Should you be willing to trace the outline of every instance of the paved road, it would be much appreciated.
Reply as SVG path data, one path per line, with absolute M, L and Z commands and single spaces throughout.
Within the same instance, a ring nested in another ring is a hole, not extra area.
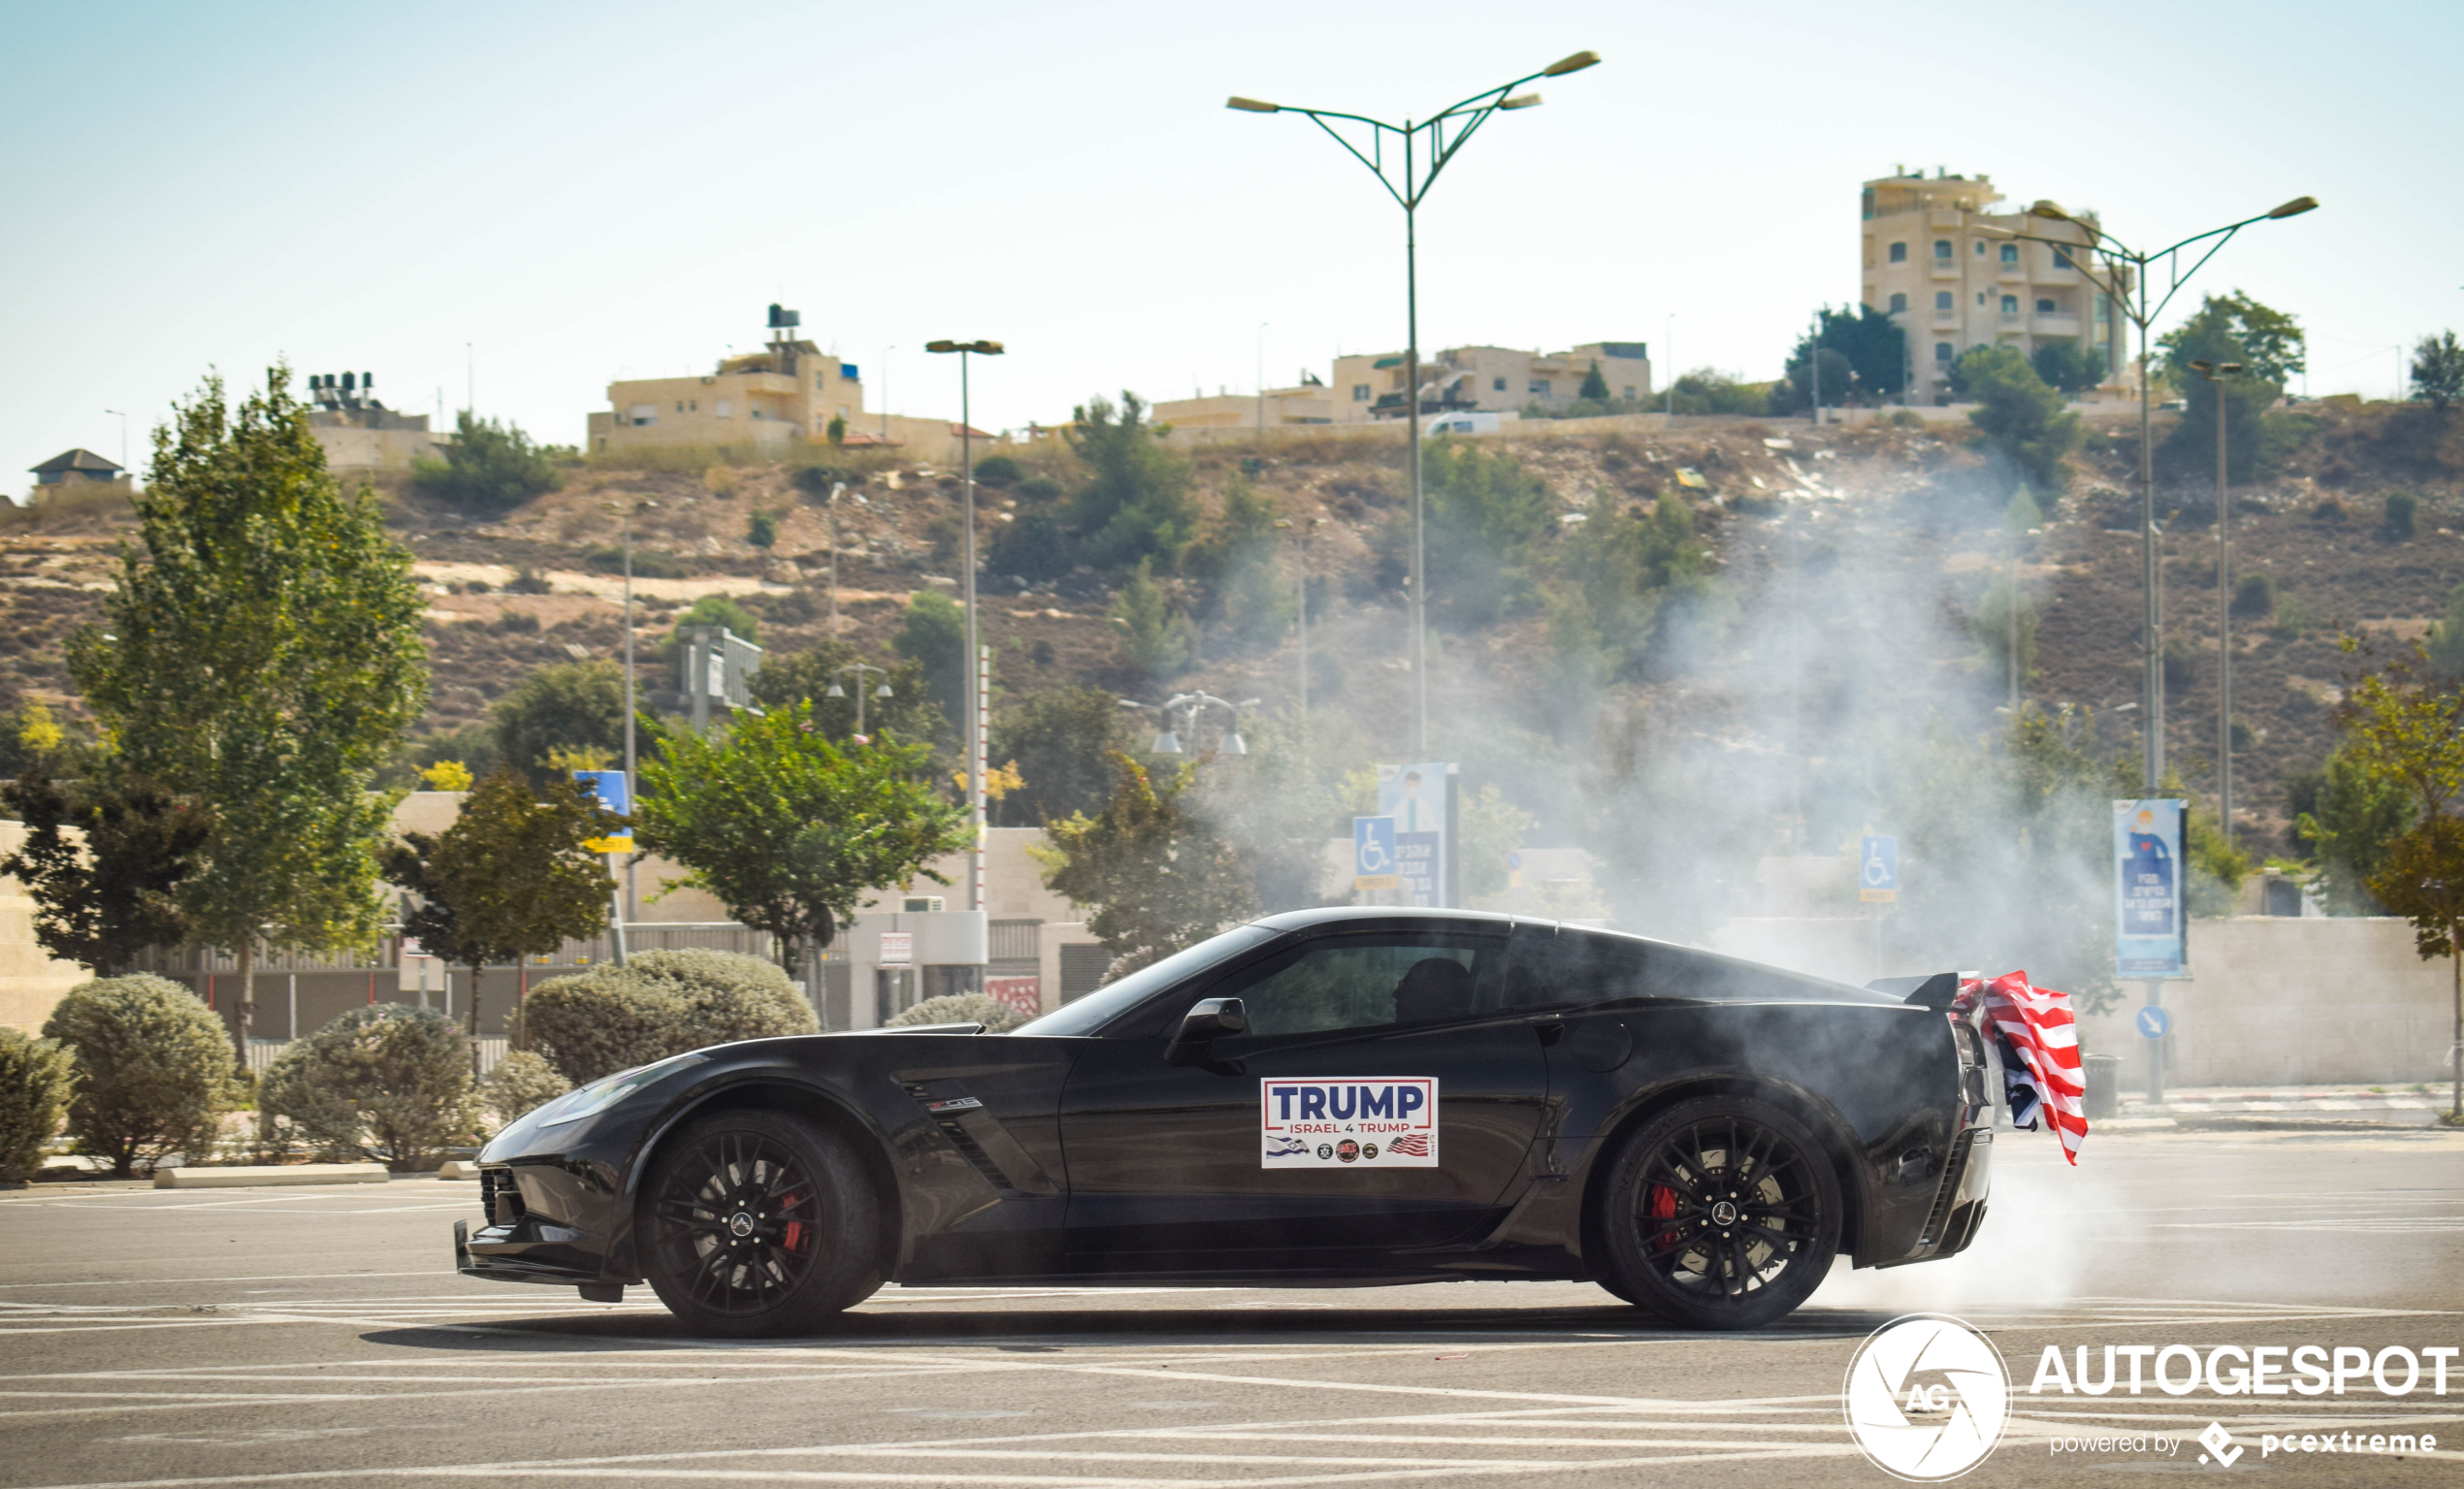
M 1963 1484 L 2113 1483 L 2138 1473 L 2204 1473 L 2195 1434 L 2215 1419 L 2244 1446 L 2235 1470 L 2313 1484 L 2456 1485 L 2463 1475 L 2464 1361 L 2439 1398 L 2428 1381 L 2398 1400 L 2366 1388 L 2315 1398 L 2026 1394 L 2044 1346 L 2275 1344 L 2464 1345 L 2464 1133 L 2313 1129 L 2099 1134 L 2072 1172 L 2045 1134 L 2004 1134 L 1994 1214 L 1978 1250 L 1943 1265 L 1837 1277 L 1782 1330 L 1710 1338 L 1648 1327 L 1595 1287 L 1565 1284 L 1459 1284 L 1359 1291 L 885 1290 L 826 1338 L 744 1346 L 688 1340 L 649 1299 L 593 1307 L 563 1291 L 470 1282 L 447 1271 L 450 1220 L 473 1213 L 472 1186 L 431 1181 L 324 1189 L 201 1191 L 36 1188 L 0 1199 L 0 1485 L 306 1484 L 428 1480 L 1019 1486 L 1459 1484 L 1889 1485 L 1848 1440 L 1839 1386 L 1858 1341 L 1899 1311 L 1951 1311 L 1989 1330 L 2015 1376 L 2014 1418 L 2000 1449 Z M 2435 1434 L 2436 1454 L 2259 1454 L 2258 1434 Z M 2174 1450 L 2056 1451 L 2057 1441 L 2097 1435 L 2169 1439 Z

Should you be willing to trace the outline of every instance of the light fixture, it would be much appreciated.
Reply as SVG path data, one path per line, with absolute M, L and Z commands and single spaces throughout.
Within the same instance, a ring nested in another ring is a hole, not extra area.
M 1151 753 L 1161 755 L 1176 755 L 1183 753 L 1176 732 L 1168 729 L 1156 734 L 1151 746 Z
M 1226 108 L 1237 111 L 1266 113 L 1281 113 L 1281 106 L 1269 103 L 1238 96 L 1228 98 Z
M 2028 215 L 2063 222 L 2072 221 L 2070 214 L 2056 203 L 2048 199 L 2039 199 L 2029 209 Z
M 891 687 L 886 682 L 878 686 L 873 696 L 877 698 L 886 699 L 892 698 L 894 695 Z
M 846 694 L 841 684 L 833 679 L 826 691 L 826 697 L 836 699 L 844 699 Z
M 1583 50 L 1562 59 L 1543 70 L 1541 76 L 1548 77 L 1562 76 L 1582 70 L 1598 64 L 1601 60 L 1598 54 L 1589 50 Z
M 1534 93 L 1510 98 L 1501 101 L 1497 107 L 1502 111 L 1514 111 L 1540 106 L 1543 100 L 1540 94 Z
M 1227 729 L 1220 737 L 1218 748 L 1220 753 L 1232 756 L 1244 756 L 1247 752 L 1245 743 L 1236 730 Z
M 2317 209 L 2319 205 L 2314 197 L 2302 196 L 2286 203 L 2270 211 L 2267 216 L 2272 219 L 2280 219 L 2298 215 Z

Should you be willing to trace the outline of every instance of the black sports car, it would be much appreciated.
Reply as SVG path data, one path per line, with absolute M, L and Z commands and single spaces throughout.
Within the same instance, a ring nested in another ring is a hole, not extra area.
M 570 1285 L 602 1302 L 641 1279 L 697 1331 L 751 1336 L 806 1331 L 892 1279 L 905 1283 L 1109 1282 L 1367 1284 L 1472 1279 L 1588 1279 L 1673 1323 L 1746 1328 L 1780 1319 L 1814 1291 L 1841 1248 L 1862 1268 L 1940 1259 L 1966 1246 L 1985 1212 L 1992 1122 L 1984 1039 L 1951 1005 L 1953 973 L 1864 990 L 1628 935 L 1499 916 L 1368 908 L 1280 914 L 1216 936 L 1001 1036 L 974 1024 L 771 1039 L 704 1049 L 591 1084 L 519 1119 L 480 1154 L 486 1226 L 457 1225 L 457 1265 L 472 1277 Z

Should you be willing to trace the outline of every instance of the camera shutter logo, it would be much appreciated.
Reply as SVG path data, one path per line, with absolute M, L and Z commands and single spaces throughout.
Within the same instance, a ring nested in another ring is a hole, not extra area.
M 1872 1464 L 1903 1481 L 1935 1482 L 1959 1477 L 1982 1463 L 1999 1443 L 2009 1418 L 2009 1376 L 1997 1349 L 1983 1335 L 1961 1321 L 1945 1315 L 1910 1314 L 1883 1326 L 1864 1341 L 1851 1362 L 1842 1395 L 1851 1435 Z

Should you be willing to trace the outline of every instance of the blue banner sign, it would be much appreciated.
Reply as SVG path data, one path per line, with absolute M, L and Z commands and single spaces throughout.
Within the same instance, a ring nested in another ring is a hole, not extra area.
M 2187 913 L 2184 878 L 2185 802 L 2177 798 L 2150 798 L 2114 802 L 2114 849 L 2116 863 L 2116 971 L 2124 978 L 2178 978 L 2186 975 Z

